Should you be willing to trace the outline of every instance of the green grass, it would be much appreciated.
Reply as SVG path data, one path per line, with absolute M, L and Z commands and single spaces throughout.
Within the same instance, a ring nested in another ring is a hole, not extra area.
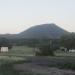
M 33 53 L 33 48 L 28 47 L 24 46 L 14 46 L 10 51 L 10 53 L 19 54 L 32 55 Z
M 6 53 L 0 53 L 0 75 L 19 75 L 19 73 L 13 69 L 13 66 L 15 63 L 21 63 L 26 60 L 25 56 L 30 56 L 30 55 L 33 55 L 34 52 L 33 52 L 33 48 L 30 48 L 25 46 L 15 46 L 11 50 L 9 50 L 9 52 Z M 22 61 L 22 62 L 21 62 Z
M 70 57 L 75 57 L 75 51 L 74 53 L 72 52 L 55 52 L 55 55 L 58 56 Z
M 19 75 L 19 73 L 13 69 L 13 65 L 8 63 L 4 64 L 3 63 L 0 67 L 0 75 Z
M 16 71 L 13 67 L 14 64 L 20 64 L 32 62 L 32 59 L 25 59 L 27 58 L 19 57 L 15 57 L 15 59 L 13 55 L 12 57 L 6 56 L 0 56 L 0 75 L 23 75 L 23 74 L 19 74 L 19 71 Z M 62 69 L 70 69 L 75 70 L 75 58 L 73 57 L 47 57 L 49 62 L 47 63 L 49 64 L 43 65 L 41 64 L 43 63 L 39 64 L 38 65 L 42 66 L 55 67 Z M 26 74 L 24 73 L 24 75 L 30 75 L 34 75 L 34 73 L 29 71 L 26 71 Z M 33 57 L 35 56 L 31 57 L 33 58 L 33 61 L 38 58 L 40 59 L 41 58 L 42 60 L 40 61 L 44 60 L 45 62 L 44 57 Z M 34 58 L 35 58 L 35 59 L 34 60 Z M 42 59 L 42 58 L 43 58 L 44 59 Z M 46 59 L 46 61 L 47 61 L 47 60 Z M 39 62 L 39 61 L 38 60 L 38 62 Z M 38 75 L 38 74 L 37 73 L 37 75 Z
M 26 59 L 25 61 L 25 59 L 21 60 L 22 59 L 15 60 L 10 59 L 12 58 L 5 56 L 7 57 L 4 56 L 3 58 L 1 55 L 0 62 L 1 62 L 0 69 L 0 75 L 34 75 L 34 73 L 27 70 L 23 73 L 25 74 L 20 74 L 19 72 L 21 71 L 16 71 L 13 67 L 14 64 L 20 64 L 25 63 L 32 62 L 31 58 L 30 60 Z M 70 69 L 75 70 L 75 58 L 73 57 L 68 58 L 70 57 L 47 57 L 49 62 L 47 65 L 38 64 L 38 65 L 43 66 L 47 66 L 51 68 L 52 67 L 56 67 L 62 69 Z M 33 59 L 36 58 L 36 59 L 39 58 L 40 59 L 41 58 L 42 60 L 42 57 L 33 57 Z M 35 75 L 40 75 L 42 74 L 38 74 L 38 73 Z M 17 57 L 15 58 L 17 59 Z M 44 57 L 43 56 L 43 58 L 44 58 Z M 14 59 L 14 58 L 13 57 L 13 59 Z M 45 60 L 44 59 L 44 61 L 45 61 Z M 46 59 L 46 61 L 47 61 L 47 60 Z M 39 62 L 39 61 L 38 60 L 38 62 Z M 22 72 L 23 72 L 23 71 L 22 70 Z
M 33 56 L 34 54 L 34 48 L 32 48 L 25 46 L 13 46 L 11 50 L 8 51 L 10 52 L 4 53 L 0 53 L 0 56 Z M 69 56 L 75 57 L 75 53 L 63 52 L 59 51 L 61 52 L 58 51 L 54 53 L 56 54 L 54 55 L 59 56 L 68 56 L 71 57 Z
M 48 61 L 51 62 L 47 65 L 46 66 L 54 67 L 62 69 L 70 69 L 75 70 L 75 57 L 67 57 L 63 56 L 65 57 L 49 57 L 50 60 Z
M 20 61 L 24 61 L 26 59 L 19 57 L 15 57 L 11 56 L 13 57 L 5 56 L 0 56 L 0 75 L 19 75 L 18 71 L 14 70 L 13 66 L 14 64 L 15 63 Z
M 0 53 L 0 75 L 19 75 L 18 72 L 13 69 L 13 64 L 16 63 L 28 63 L 25 61 L 29 61 L 31 60 L 27 60 L 26 56 L 33 56 L 34 54 L 34 48 L 32 48 L 24 46 L 15 46 L 10 50 L 8 51 L 10 52 L 4 53 Z M 49 59 L 50 63 L 45 66 L 54 67 L 67 69 L 71 69 L 75 70 L 75 53 L 71 53 L 67 52 L 68 53 L 62 52 L 55 52 L 55 55 L 57 56 L 53 57 L 49 57 Z M 41 63 L 40 65 L 42 65 Z
M 13 46 L 11 50 L 8 51 L 10 52 L 4 53 L 0 53 L 1 56 L 32 56 L 34 53 L 34 49 L 29 47 L 23 46 Z
M 34 55 L 34 48 L 29 47 L 25 46 L 14 46 L 9 52 L 8 54 L 15 55 L 26 56 L 30 55 L 28 56 L 33 55 Z M 65 52 L 59 51 L 61 52 L 58 51 L 54 53 L 56 54 L 54 55 L 59 56 L 72 56 L 73 57 L 74 56 L 75 58 L 75 53 Z

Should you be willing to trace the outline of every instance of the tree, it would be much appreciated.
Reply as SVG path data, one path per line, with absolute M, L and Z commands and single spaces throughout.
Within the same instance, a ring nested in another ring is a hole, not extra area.
M 12 46 L 9 40 L 10 39 L 7 39 L 3 37 L 1 37 L 0 40 L 0 47 L 8 47 L 10 50 L 12 47 Z
M 63 35 L 60 40 L 61 47 L 62 46 L 64 47 L 67 48 L 67 50 L 71 49 L 75 49 L 75 33 L 70 33 L 66 35 Z
M 46 42 L 46 41 L 38 45 L 40 46 L 38 46 L 39 50 L 37 51 L 36 52 L 36 56 L 54 56 L 54 52 L 52 47 L 51 44 L 52 42 L 48 40 L 48 42 Z

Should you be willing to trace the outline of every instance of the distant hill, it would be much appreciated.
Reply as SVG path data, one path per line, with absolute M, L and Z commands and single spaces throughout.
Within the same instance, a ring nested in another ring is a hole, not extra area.
M 6 38 L 11 39 L 16 38 L 17 34 L 0 34 L 0 38 Z
M 60 38 L 63 34 L 67 34 L 69 32 L 59 27 L 55 24 L 50 23 L 52 24 L 50 24 L 45 24 L 34 26 L 18 34 L 17 37 L 21 38 L 30 39 L 56 39 Z

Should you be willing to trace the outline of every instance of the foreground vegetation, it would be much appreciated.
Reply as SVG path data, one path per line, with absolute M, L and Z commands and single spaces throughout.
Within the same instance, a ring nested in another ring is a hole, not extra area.
M 9 56 L 9 57 L 13 56 L 16 57 L 14 56 L 22 57 L 29 56 L 33 56 L 35 53 L 34 48 L 29 47 L 25 46 L 13 46 L 11 50 L 9 50 L 9 52 L 4 53 L 0 53 L 0 56 Z M 75 57 L 75 52 L 66 52 L 60 51 L 56 51 L 54 52 L 55 56 L 60 56 L 58 57 L 62 56 L 62 57 L 64 56 L 67 57 L 65 56 L 70 57 Z
M 24 46 L 15 46 L 7 53 L 0 53 L 0 75 L 23 75 L 19 73 L 21 71 L 17 71 L 13 68 L 14 64 L 18 64 L 29 63 L 36 63 L 36 64 L 44 67 L 44 66 L 48 67 L 52 68 L 50 67 L 55 67 L 61 69 L 66 69 L 75 70 L 75 53 L 63 52 L 55 52 L 55 55 L 57 56 L 49 57 L 51 56 L 46 57 L 48 56 L 45 57 L 41 56 L 43 57 L 33 56 L 34 54 L 34 50 L 33 49 L 35 48 L 32 48 Z M 35 74 L 32 72 L 28 72 L 27 70 L 26 74 L 24 74 L 24 75 L 33 75 Z
M 11 56 L 13 57 L 5 56 L 0 56 L 0 75 L 19 75 L 18 72 L 13 69 L 13 64 L 20 61 L 25 60 L 25 59 L 21 57 L 17 57 Z
M 75 58 L 73 57 L 36 57 L 32 56 L 34 57 L 26 57 L 25 59 L 21 59 L 21 58 L 17 60 L 13 60 L 10 58 L 8 60 L 8 56 L 6 60 L 6 56 L 5 59 L 3 56 L 3 59 L 0 59 L 0 75 L 36 75 L 32 72 L 31 72 L 28 70 L 25 71 L 24 74 L 20 74 L 20 71 L 16 70 L 15 71 L 14 65 L 17 64 L 30 63 L 35 63 L 40 66 L 41 66 L 45 67 L 43 66 L 47 67 L 51 67 L 49 68 L 54 67 L 61 69 L 64 69 L 75 70 Z M 21 72 L 23 72 L 22 69 Z M 38 74 L 39 73 L 35 74 L 38 75 Z M 40 72 L 39 74 L 41 75 Z M 17 59 L 17 57 L 15 58 Z M 13 58 L 14 58 L 14 57 L 13 56 Z M 36 60 L 36 61 L 35 62 L 35 60 Z M 40 61 L 39 62 L 39 60 L 40 60 Z M 45 62 L 45 63 L 44 64 L 44 62 Z

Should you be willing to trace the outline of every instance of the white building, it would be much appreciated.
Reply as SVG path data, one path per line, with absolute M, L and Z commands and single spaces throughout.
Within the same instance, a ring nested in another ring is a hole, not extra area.
M 3 52 L 8 52 L 8 47 L 1 47 L 1 50 L 0 51 Z
M 71 50 L 68 51 L 70 52 L 75 52 L 75 50 L 73 49 Z

